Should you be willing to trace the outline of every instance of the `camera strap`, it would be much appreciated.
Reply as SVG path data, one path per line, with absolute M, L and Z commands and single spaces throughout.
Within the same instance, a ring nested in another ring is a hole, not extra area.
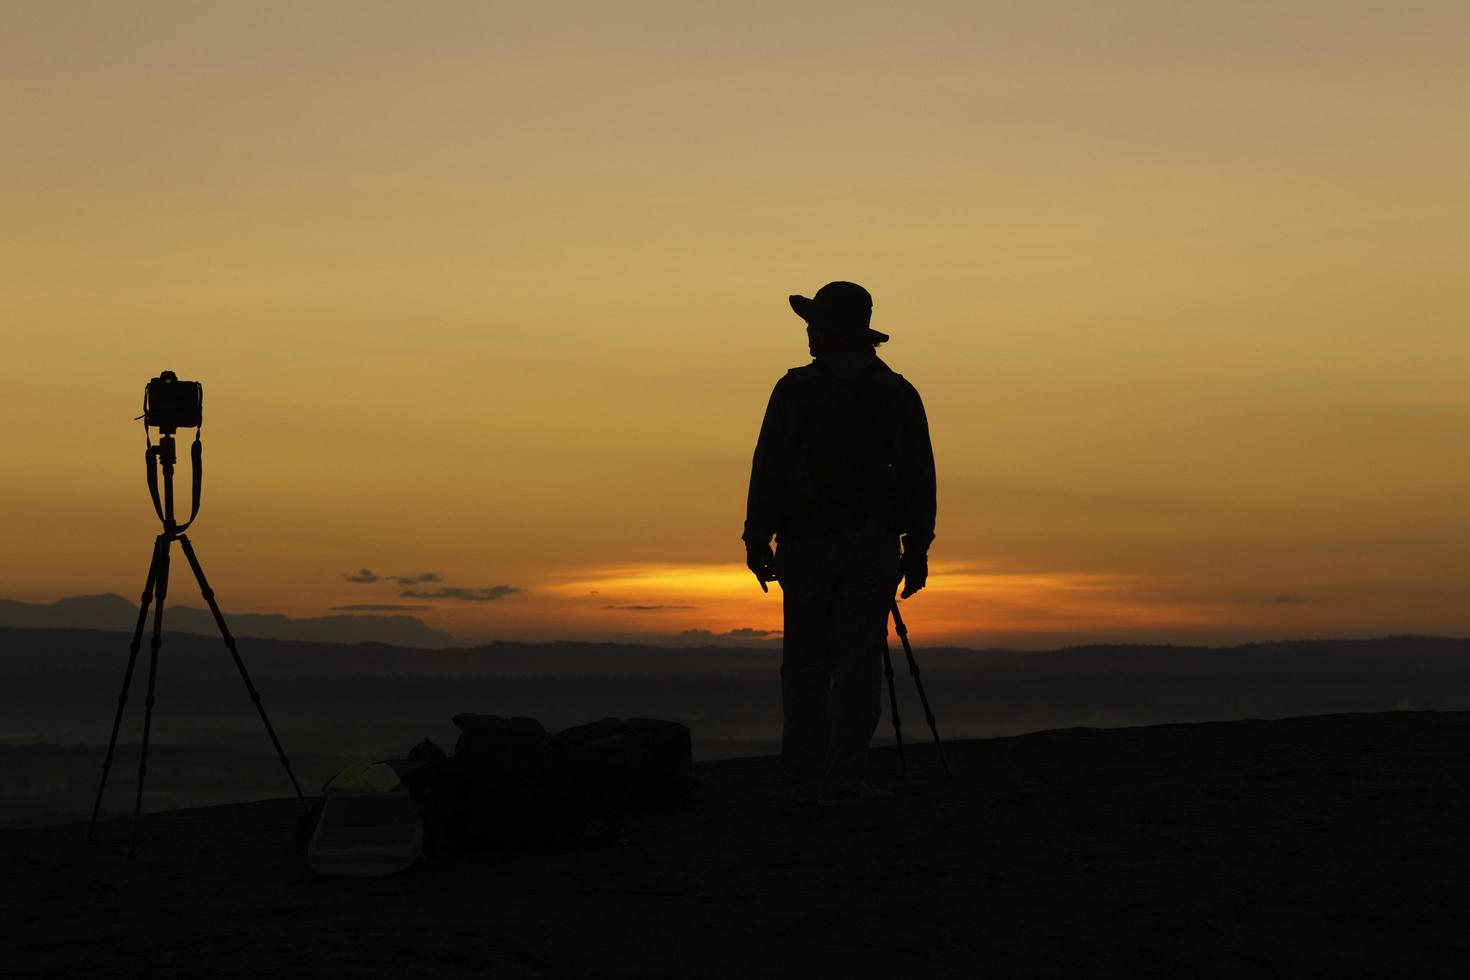
M 196 428 L 196 435 L 191 447 L 191 513 L 189 519 L 179 528 L 180 532 L 187 529 L 194 521 L 199 512 L 202 486 L 202 445 L 200 439 L 201 429 Z
M 196 429 L 195 438 L 190 449 L 192 477 L 191 484 L 191 512 L 188 520 L 174 527 L 175 533 L 182 533 L 193 523 L 199 511 L 202 487 L 202 446 L 200 438 L 200 429 Z M 161 522 L 166 522 L 164 508 L 161 500 L 158 483 L 158 447 L 153 444 L 145 426 L 145 440 L 148 446 L 145 455 L 148 487 L 155 511 Z

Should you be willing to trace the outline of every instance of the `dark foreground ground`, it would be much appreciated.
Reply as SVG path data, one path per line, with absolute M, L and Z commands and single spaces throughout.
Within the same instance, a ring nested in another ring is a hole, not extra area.
M 0 831 L 0 975 L 76 977 L 151 976 L 892 976 L 1465 976 L 1470 955 L 1470 713 L 1406 712 L 1105 730 L 1077 729 L 949 745 L 954 781 L 940 779 L 930 747 L 910 749 L 910 776 L 899 777 L 891 749 L 875 752 L 874 779 L 898 791 L 892 803 L 829 810 L 786 803 L 771 758 L 701 763 L 699 805 L 685 811 L 633 818 L 623 847 L 478 854 L 390 879 L 356 880 L 313 878 L 289 842 L 297 811 L 290 800 L 145 815 L 143 854 L 125 859 L 126 822 L 108 823 L 101 844 L 85 845 L 77 825 Z

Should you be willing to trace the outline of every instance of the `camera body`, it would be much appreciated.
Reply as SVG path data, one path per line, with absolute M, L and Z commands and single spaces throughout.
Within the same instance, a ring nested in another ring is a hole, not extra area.
M 156 427 L 165 432 L 172 432 L 179 428 L 199 427 L 202 422 L 202 386 L 199 382 L 179 380 L 173 371 L 162 371 L 159 376 L 149 381 L 145 389 L 144 414 L 145 425 Z

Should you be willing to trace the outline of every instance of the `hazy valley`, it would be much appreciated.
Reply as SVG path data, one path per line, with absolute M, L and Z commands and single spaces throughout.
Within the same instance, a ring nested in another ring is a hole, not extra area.
M 439 649 L 252 639 L 240 643 L 248 667 L 305 787 L 315 787 L 352 759 L 397 756 L 424 737 L 452 750 L 457 733 L 449 719 L 460 711 L 534 716 L 552 730 L 609 715 L 665 717 L 687 723 L 694 733 L 696 757 L 708 759 L 774 753 L 780 729 L 778 649 L 678 649 L 610 644 L 496 644 L 472 648 Z M 1396 636 L 1379 640 L 1298 642 L 1219 648 L 1096 646 L 1027 653 L 920 647 L 917 654 L 943 737 L 990 737 L 1077 726 L 1099 727 L 1390 710 L 1462 710 L 1470 708 L 1470 640 Z M 76 817 L 90 808 L 127 656 L 127 634 L 91 630 L 0 628 L 0 822 L 46 822 Z M 170 632 L 161 652 L 146 808 L 156 809 L 278 796 L 290 791 L 228 654 L 217 637 Z M 128 703 L 105 809 L 115 812 L 130 805 L 146 682 L 146 643 Z M 908 742 L 929 738 L 900 650 L 895 646 L 900 712 Z M 885 716 L 874 744 L 892 744 L 892 730 Z

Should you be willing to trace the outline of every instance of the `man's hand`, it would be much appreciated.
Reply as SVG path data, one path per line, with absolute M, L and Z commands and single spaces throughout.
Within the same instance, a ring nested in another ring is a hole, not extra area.
M 900 594 L 900 598 L 907 599 L 924 588 L 927 582 L 928 567 L 927 560 L 927 551 L 905 551 L 902 556 L 901 567 L 903 574 L 903 588 Z
M 753 573 L 764 592 L 769 592 L 767 583 L 779 580 L 775 568 L 775 557 L 769 542 L 760 544 L 747 544 L 746 554 L 747 566 Z

